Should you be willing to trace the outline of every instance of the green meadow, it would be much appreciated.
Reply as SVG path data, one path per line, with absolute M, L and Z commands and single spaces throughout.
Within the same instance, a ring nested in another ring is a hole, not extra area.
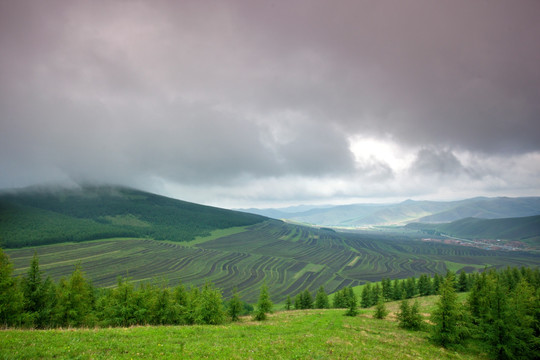
M 387 359 L 485 359 L 487 358 L 473 343 L 459 350 L 448 350 L 437 346 L 429 341 L 427 332 L 414 332 L 399 328 L 393 312 L 384 320 L 373 319 L 373 309 L 364 310 L 356 317 L 343 316 L 345 310 L 304 310 L 275 312 L 264 322 L 253 322 L 250 317 L 242 318 L 240 322 L 217 326 L 200 325 L 186 326 L 153 326 L 125 328 L 40 330 L 5 330 L 0 332 L 0 359 L 191 359 Z M 430 297 L 422 302 L 429 306 L 435 297 Z M 388 303 L 389 309 L 397 309 L 398 304 Z

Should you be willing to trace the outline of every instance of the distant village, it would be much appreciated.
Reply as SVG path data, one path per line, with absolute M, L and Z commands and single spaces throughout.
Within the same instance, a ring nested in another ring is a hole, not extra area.
M 441 235 L 445 238 L 422 238 L 422 241 L 427 242 L 431 242 L 472 247 L 488 250 L 522 251 L 529 250 L 529 245 L 523 242 L 517 241 L 509 241 L 497 239 L 477 239 L 473 240 L 457 238 Z

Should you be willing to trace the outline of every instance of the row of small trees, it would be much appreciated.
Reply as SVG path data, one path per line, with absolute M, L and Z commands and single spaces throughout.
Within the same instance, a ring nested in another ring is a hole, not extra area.
M 215 288 L 210 282 L 200 287 L 186 288 L 181 284 L 171 289 L 164 283 L 158 284 L 149 283 L 136 287 L 125 279 L 119 279 L 115 289 L 98 289 L 92 286 L 78 266 L 68 279 L 61 279 L 57 285 L 48 278 L 44 279 L 39 268 L 38 256 L 34 256 L 26 276 L 21 278 L 13 277 L 13 267 L 7 256 L 0 248 L 0 326 L 43 328 L 61 327 L 153 325 L 208 324 L 221 324 L 229 319 L 235 321 L 242 315 L 252 311 L 253 307 L 241 300 L 236 290 L 229 301 L 224 301 L 220 290 Z M 264 320 L 273 307 L 265 283 L 261 290 L 261 294 L 254 316 L 256 320 Z

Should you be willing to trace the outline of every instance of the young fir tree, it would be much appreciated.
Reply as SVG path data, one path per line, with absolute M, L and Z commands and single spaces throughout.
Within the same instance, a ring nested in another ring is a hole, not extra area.
M 392 285 L 391 280 L 387 278 L 383 278 L 382 281 L 382 294 L 385 302 L 386 301 L 390 301 L 392 298 Z
M 423 274 L 419 276 L 418 285 L 418 291 L 421 297 L 422 296 L 427 296 L 431 294 L 432 292 L 430 276 Z
M 286 310 L 291 310 L 292 302 L 290 295 L 288 295 L 286 301 L 286 305 L 285 303 Z
M 444 347 L 447 347 L 460 341 L 462 334 L 458 325 L 461 316 L 455 288 L 455 282 L 453 273 L 449 272 L 439 288 L 440 297 L 436 304 L 436 308 L 431 316 L 431 320 L 434 324 L 431 337 L 434 342 Z
M 233 296 L 228 305 L 228 314 L 231 318 L 232 321 L 237 321 L 239 320 L 239 316 L 241 313 L 243 309 L 243 305 L 238 294 L 237 288 L 234 288 L 233 292 Z
M 61 279 L 57 289 L 56 299 L 57 299 L 54 311 L 54 323 L 58 326 L 69 326 L 76 327 L 93 325 L 94 321 L 93 316 L 94 292 L 92 287 L 85 278 L 80 266 L 81 265 L 77 265 L 69 280 Z
M 469 280 L 467 274 L 466 275 L 465 271 L 461 271 L 459 275 L 458 281 L 457 284 L 457 291 L 460 292 L 465 292 L 469 291 Z
M 267 313 L 270 313 L 272 311 L 273 303 L 271 302 L 268 290 L 266 283 L 263 283 L 261 290 L 254 317 L 254 319 L 258 321 L 262 321 L 267 319 Z
M 323 286 L 321 285 L 316 295 L 315 300 L 315 308 L 320 309 L 325 309 L 329 308 L 329 300 Z
M 400 304 L 400 308 L 398 314 L 397 312 L 398 323 L 399 321 L 399 326 L 403 328 L 408 328 L 411 310 L 409 302 L 407 299 L 403 299 Z
M 295 297 L 294 306 L 295 310 L 299 310 L 302 309 L 302 293 L 298 293 Z
M 405 299 L 405 292 L 403 284 L 403 281 L 398 280 L 400 279 L 395 279 L 393 283 L 392 292 L 393 300 L 401 300 Z
M 348 295 L 347 297 L 348 305 L 347 307 L 348 309 L 345 314 L 347 316 L 356 316 L 358 313 L 358 304 L 357 297 L 352 288 L 349 287 L 344 289 L 348 289 L 347 293 Z
M 39 268 L 39 262 L 37 254 L 35 252 L 27 274 L 22 280 L 22 289 L 24 297 L 24 311 L 27 316 L 28 325 L 34 327 L 32 326 L 42 327 L 42 322 L 41 315 L 44 310 L 45 302 L 45 297 L 42 279 L 42 274 Z
M 372 295 L 371 283 L 367 282 L 364 286 L 362 290 L 361 297 L 361 307 L 363 308 L 367 308 L 373 305 L 372 300 L 373 296 Z
M 313 298 L 311 294 L 308 289 L 306 289 L 302 292 L 301 299 L 301 309 L 312 309 L 313 307 Z
M 434 274 L 433 279 L 433 294 L 438 294 L 441 283 L 443 280 L 442 276 L 438 274 Z
M 376 305 L 374 317 L 378 319 L 383 319 L 388 315 L 388 311 L 385 305 L 384 299 L 380 298 Z
M 346 289 L 342 289 L 342 290 L 337 291 L 334 296 L 333 303 L 333 307 L 336 308 L 346 308 L 347 306 L 347 302 L 346 297 L 344 291 Z
M 411 330 L 421 330 L 423 327 L 423 319 L 420 310 L 418 301 L 415 300 L 412 307 L 410 305 L 408 299 L 403 299 L 400 305 L 400 310 L 397 315 L 400 327 Z
M 97 309 L 98 317 L 102 324 L 106 326 L 121 326 L 125 327 L 135 325 L 142 325 L 142 322 L 137 321 L 135 314 L 140 305 L 136 302 L 133 285 L 129 283 L 126 279 L 119 277 L 117 281 L 117 287 L 107 292 L 99 298 Z
M 8 256 L 7 256 L 0 247 L 0 326 L 15 326 L 20 324 L 23 308 L 23 295 L 18 286 L 16 279 L 12 276 L 13 272 L 13 266 Z
M 155 325 L 174 325 L 179 323 L 179 308 L 174 299 L 173 295 L 170 290 L 165 284 L 153 286 L 153 289 L 149 307 L 150 319 L 150 324 Z M 221 294 L 219 294 L 219 298 L 221 301 Z
M 373 288 L 372 287 L 371 302 L 371 306 L 376 305 L 379 300 L 379 298 L 382 298 L 382 291 L 380 286 L 377 282 Z
M 405 298 L 410 299 L 415 296 L 416 292 L 416 282 L 414 278 L 412 277 L 409 278 L 404 281 Z
M 223 308 L 223 303 L 221 291 L 215 289 L 211 283 L 205 283 L 200 293 L 198 301 L 196 301 L 195 316 L 195 322 L 198 324 L 208 324 L 213 325 L 222 324 L 225 319 L 225 312 Z

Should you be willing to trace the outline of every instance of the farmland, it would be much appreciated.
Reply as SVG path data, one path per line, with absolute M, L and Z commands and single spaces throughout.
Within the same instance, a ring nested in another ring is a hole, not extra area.
M 507 266 L 538 266 L 540 260 L 537 255 L 526 253 L 489 251 L 473 248 L 426 243 L 405 237 L 346 233 L 289 224 L 280 221 L 268 220 L 257 224 L 225 230 L 219 230 L 206 237 L 200 237 L 191 242 L 175 242 L 138 238 L 116 238 L 74 243 L 66 243 L 27 248 L 6 250 L 14 264 L 16 274 L 25 274 L 34 252 L 38 253 L 42 270 L 54 279 L 70 276 L 75 264 L 80 263 L 87 276 L 95 286 L 114 287 L 118 276 L 129 277 L 134 284 L 158 278 L 167 280 L 171 286 L 180 282 L 200 286 L 206 281 L 211 281 L 222 290 L 225 297 L 229 297 L 233 288 L 237 287 L 240 295 L 244 300 L 254 302 L 263 282 L 268 283 L 273 301 L 280 302 L 306 288 L 314 292 L 322 284 L 329 294 L 346 286 L 356 286 L 369 281 L 377 281 L 383 278 L 404 278 L 425 273 L 442 273 L 448 270 L 472 269 L 485 266 L 503 267 Z

